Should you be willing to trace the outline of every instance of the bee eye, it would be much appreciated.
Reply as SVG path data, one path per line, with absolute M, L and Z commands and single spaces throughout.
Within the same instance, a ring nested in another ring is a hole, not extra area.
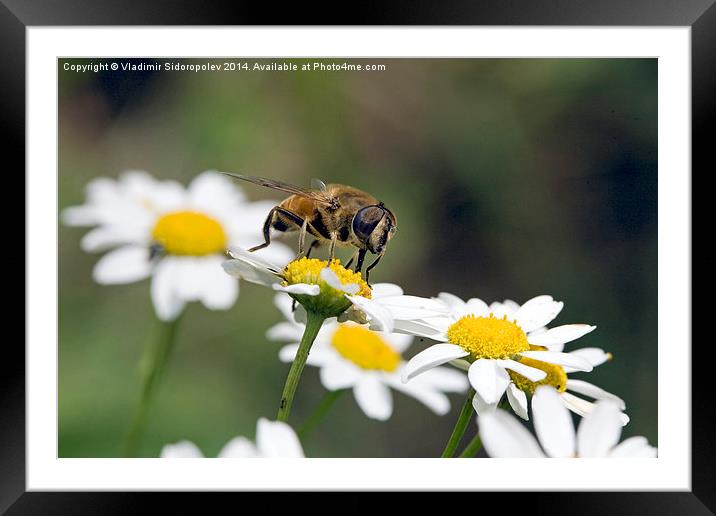
M 357 238 L 364 242 L 368 240 L 378 224 L 385 215 L 385 210 L 378 206 L 368 206 L 358 211 L 353 219 L 352 226 L 353 231 Z

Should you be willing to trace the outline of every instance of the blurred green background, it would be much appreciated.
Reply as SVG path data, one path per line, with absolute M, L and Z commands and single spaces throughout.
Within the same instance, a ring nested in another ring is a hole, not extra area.
M 59 209 L 84 202 L 84 185 L 93 178 L 136 168 L 185 183 L 204 169 L 248 172 L 308 186 L 311 177 L 354 185 L 377 195 L 398 214 L 399 230 L 371 281 L 397 282 L 412 294 L 430 296 L 443 291 L 490 301 L 508 298 L 521 302 L 545 292 L 566 303 L 555 324 L 583 322 L 597 325 L 597 330 L 567 348 L 598 346 L 613 352 L 615 359 L 589 374 L 575 374 L 623 397 L 632 420 L 623 435 L 644 435 L 657 445 L 657 61 L 653 59 L 385 59 L 349 61 L 387 65 L 384 72 L 68 72 L 59 62 Z M 181 320 L 176 347 L 150 414 L 142 455 L 156 457 L 164 444 L 189 438 L 211 457 L 236 434 L 253 438 L 259 416 L 273 418 L 288 367 L 277 360 L 278 343 L 266 341 L 264 331 L 281 319 L 268 289 L 242 282 L 239 300 L 229 312 L 212 312 L 192 303 Z M 139 393 L 137 363 L 155 327 L 147 282 L 106 288 L 91 281 L 91 270 L 98 257 L 79 250 L 83 229 L 59 226 L 59 454 L 63 457 L 117 457 Z M 404 457 L 438 456 L 456 419 L 463 397 L 454 395 L 452 413 L 438 418 L 414 400 L 396 392 L 394 416 L 385 424 L 367 419 L 350 395 L 341 397 L 326 420 L 304 444 L 308 456 Z M 292 423 L 303 421 L 324 396 L 315 367 L 305 371 L 293 409 Z M 245 189 L 251 199 L 279 198 L 270 191 L 249 185 Z M 416 342 L 406 355 L 411 356 L 427 344 Z

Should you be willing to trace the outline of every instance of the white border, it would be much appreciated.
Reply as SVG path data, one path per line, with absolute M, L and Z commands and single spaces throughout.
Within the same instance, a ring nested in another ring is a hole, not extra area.
M 273 489 L 540 489 L 690 490 L 690 179 L 690 28 L 298 28 L 29 28 L 27 32 L 27 271 L 27 486 L 28 490 Z M 57 268 L 47 264 L 48 250 L 57 249 L 56 163 L 57 57 L 86 56 L 294 56 L 377 57 L 382 56 L 453 57 L 659 57 L 659 152 L 658 217 L 659 281 L 658 298 L 659 458 L 648 460 L 525 460 L 347 459 L 200 461 L 145 459 L 57 459 L 57 345 Z

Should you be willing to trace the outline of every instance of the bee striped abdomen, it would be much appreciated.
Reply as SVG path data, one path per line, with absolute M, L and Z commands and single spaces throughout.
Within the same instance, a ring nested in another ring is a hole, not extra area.
M 309 231 L 313 236 L 330 240 L 331 236 L 329 231 L 326 225 L 320 212 L 316 212 L 314 217 L 309 221 L 310 225 L 309 227 Z

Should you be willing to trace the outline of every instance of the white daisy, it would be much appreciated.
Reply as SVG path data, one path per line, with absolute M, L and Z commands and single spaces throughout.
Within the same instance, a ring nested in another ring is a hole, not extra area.
M 256 436 L 256 444 L 244 437 L 237 437 L 229 441 L 220 451 L 217 458 L 301 458 L 305 456 L 298 437 L 288 424 L 277 421 L 270 421 L 264 418 L 260 418 L 257 423 Z M 203 458 L 204 456 L 200 449 L 193 443 L 189 441 L 181 441 L 174 444 L 164 446 L 160 453 L 160 458 Z
M 304 257 L 289 263 L 285 268 L 274 264 L 240 248 L 235 248 L 230 251 L 231 259 L 224 262 L 223 267 L 228 274 L 255 283 L 267 286 L 275 290 L 287 293 L 307 309 L 320 313 L 327 317 L 341 317 L 341 320 L 350 320 L 361 323 L 369 323 L 372 329 L 391 332 L 393 328 L 394 314 L 412 317 L 427 317 L 437 314 L 436 310 L 444 310 L 441 304 L 413 296 L 404 296 L 401 288 L 396 285 L 385 283 L 369 287 L 360 274 L 345 268 L 335 259 L 329 262 L 317 259 Z
M 457 371 L 442 367 L 435 368 L 408 384 L 401 382 L 401 373 L 406 364 L 401 355 L 413 341 L 413 337 L 405 334 L 377 332 L 352 322 L 340 323 L 333 318 L 324 324 L 315 340 L 306 364 L 320 368 L 320 378 L 324 387 L 330 391 L 351 389 L 359 406 L 368 417 L 379 420 L 386 420 L 392 415 L 393 403 L 391 388 L 415 398 L 439 416 L 446 414 L 450 408 L 449 398 L 443 393 L 452 392 L 465 392 L 469 386 L 465 377 Z M 297 321 L 289 298 L 277 295 L 275 303 L 287 319 L 268 330 L 267 337 L 272 340 L 292 342 L 280 350 L 279 357 L 283 362 L 294 361 L 305 328 L 304 324 Z M 378 284 L 372 291 L 381 290 Z
M 541 362 L 534 358 L 525 358 L 520 361 L 535 368 L 541 369 L 547 373 L 547 377 L 539 382 L 533 382 L 515 372 L 510 373 L 511 381 L 506 391 L 507 401 L 514 412 L 523 419 L 528 420 L 528 410 L 527 395 L 533 394 L 536 387 L 542 384 L 551 385 L 557 389 L 565 406 L 582 417 L 590 411 L 594 404 L 572 393 L 580 394 L 596 399 L 609 399 L 615 401 L 623 411 L 626 405 L 621 398 L 586 381 L 568 378 L 567 373 L 574 372 L 578 369 Z M 532 346 L 554 351 L 562 351 L 566 343 L 594 330 L 596 326 L 578 325 L 567 325 L 551 329 L 544 326 L 532 331 L 526 336 Z M 595 368 L 611 359 L 612 355 L 599 348 L 591 347 L 572 350 L 569 354 L 583 358 Z M 494 302 L 489 305 L 489 312 L 496 317 L 506 316 L 511 319 L 521 306 L 511 299 L 503 302 Z M 450 305 L 455 315 L 466 312 L 466 305 L 472 302 L 474 306 L 479 300 L 464 302 L 452 295 L 443 293 L 437 297 Z M 495 409 L 499 402 L 488 404 L 477 393 L 473 399 L 473 406 L 478 414 L 482 412 Z M 629 417 L 622 413 L 623 424 L 628 424 Z
M 410 334 L 430 338 L 438 342 L 415 356 L 409 361 L 404 371 L 404 382 L 439 365 L 449 363 L 467 371 L 469 381 L 482 401 L 487 404 L 497 403 L 510 385 L 512 376 L 518 374 L 532 382 L 539 382 L 547 377 L 547 372 L 524 363 L 528 358 L 581 371 L 592 371 L 593 365 L 583 357 L 561 352 L 563 345 L 593 330 L 594 326 L 582 325 L 568 325 L 546 330 L 541 330 L 561 311 L 563 304 L 546 295 L 533 298 L 509 315 L 495 316 L 484 301 L 474 298 L 466 302 L 451 294 L 442 293 L 436 299 L 449 309 L 448 313 L 421 319 L 395 321 L 396 330 Z M 540 329 L 536 336 L 530 332 Z
M 576 432 L 569 412 L 555 389 L 550 386 L 539 386 L 535 392 L 533 403 L 540 409 L 534 411 L 534 426 L 539 441 L 514 417 L 502 409 L 478 415 L 479 435 L 489 456 L 501 458 L 546 457 L 564 458 L 575 457 L 584 458 L 591 457 L 614 458 L 652 458 L 657 456 L 657 449 L 649 444 L 646 438 L 641 436 L 628 438 L 619 444 L 622 426 L 619 405 L 611 400 L 601 400 L 596 403 L 594 409 L 582 419 Z
M 62 213 L 64 223 L 71 226 L 96 226 L 82 238 L 81 245 L 85 251 L 96 252 L 112 249 L 99 260 L 93 269 L 93 277 L 99 284 L 119 284 L 139 281 L 151 276 L 151 295 L 157 316 L 164 321 L 176 319 L 187 302 L 200 301 L 211 310 L 230 309 L 238 295 L 238 282 L 224 274 L 220 266 L 227 248 L 233 245 L 248 245 L 260 238 L 263 219 L 273 206 L 271 202 L 248 203 L 240 189 L 228 178 L 212 171 L 205 172 L 197 176 L 186 189 L 176 181 L 158 181 L 145 172 L 131 171 L 121 174 L 118 180 L 99 178 L 87 184 L 85 205 L 66 208 Z M 291 258 L 291 251 L 280 243 L 262 251 L 266 257 L 284 263 Z

